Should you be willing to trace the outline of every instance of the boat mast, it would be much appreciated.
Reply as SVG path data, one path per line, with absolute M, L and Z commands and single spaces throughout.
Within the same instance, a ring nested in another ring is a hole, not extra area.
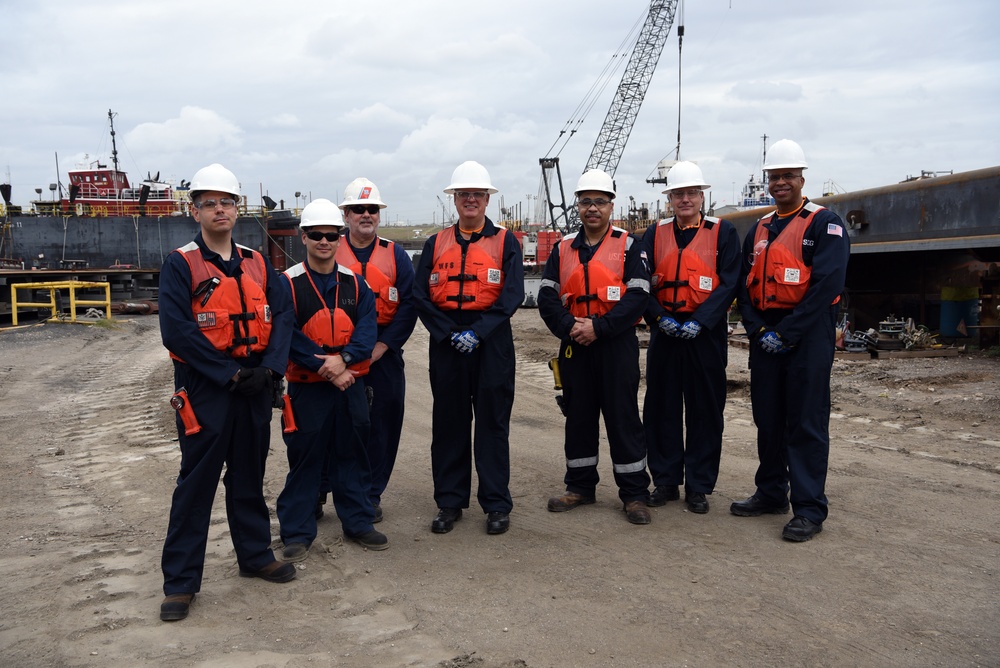
M 110 108 L 108 114 L 110 126 L 110 132 L 112 143 L 112 159 L 114 171 L 117 179 L 117 174 L 119 171 L 119 164 L 117 156 L 117 151 L 115 137 L 115 132 L 113 124 L 113 120 L 114 114 Z
M 761 176 L 762 174 L 761 183 L 766 186 L 767 182 L 767 176 L 766 171 L 763 166 L 767 164 L 766 158 L 767 148 L 767 141 L 768 137 L 766 133 L 762 135 L 763 147 L 763 160 L 761 170 Z

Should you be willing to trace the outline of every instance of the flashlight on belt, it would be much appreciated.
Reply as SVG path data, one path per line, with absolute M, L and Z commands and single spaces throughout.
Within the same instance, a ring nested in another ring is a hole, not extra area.
M 297 426 L 295 420 L 290 397 L 288 394 L 284 394 L 283 397 L 282 416 L 283 422 L 283 433 L 292 433 L 297 431 Z
M 173 394 L 170 400 L 171 407 L 175 409 L 179 415 L 185 428 L 185 435 L 189 436 L 199 433 L 202 428 L 190 404 L 186 389 L 182 387 Z
M 548 363 L 549 368 L 552 369 L 554 381 L 554 389 L 558 390 L 562 389 L 561 373 L 559 367 L 559 358 L 552 358 Z

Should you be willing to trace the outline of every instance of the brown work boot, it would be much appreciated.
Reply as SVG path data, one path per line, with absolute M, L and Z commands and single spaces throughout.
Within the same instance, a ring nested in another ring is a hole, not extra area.
M 643 525 L 651 523 L 651 516 L 645 501 L 641 500 L 636 500 L 625 503 L 624 511 L 629 522 L 635 524 Z
M 547 509 L 551 512 L 563 512 L 568 511 L 580 505 L 586 505 L 595 503 L 595 496 L 585 496 L 578 493 L 567 491 L 561 496 L 555 497 L 551 497 L 548 501 Z

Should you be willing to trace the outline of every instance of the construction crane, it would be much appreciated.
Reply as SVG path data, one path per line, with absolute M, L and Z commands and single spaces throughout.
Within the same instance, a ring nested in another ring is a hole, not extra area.
M 456 222 L 455 216 L 453 207 L 451 210 L 439 196 L 436 197 L 441 207 L 442 213 L 442 227 L 446 227 Z
M 595 168 L 601 169 L 614 177 L 623 152 L 673 23 L 679 0 L 651 0 L 649 10 L 603 124 L 584 171 Z M 567 206 L 558 154 L 553 157 L 547 156 L 539 160 L 542 171 L 542 186 L 552 228 L 568 232 L 576 229 L 580 224 L 576 207 Z M 582 121 L 571 119 L 560 135 L 560 139 L 568 133 L 567 142 Z M 589 110 L 589 106 L 582 102 L 580 109 Z

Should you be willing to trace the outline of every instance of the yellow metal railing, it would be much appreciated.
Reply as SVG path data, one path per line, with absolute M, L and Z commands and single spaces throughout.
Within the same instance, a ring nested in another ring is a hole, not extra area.
M 109 282 L 91 282 L 70 280 L 66 281 L 30 283 L 11 283 L 11 294 L 12 323 L 15 327 L 18 323 L 17 308 L 48 308 L 52 314 L 49 321 L 63 321 L 59 316 L 56 295 L 56 290 L 67 290 L 69 294 L 70 312 L 69 322 L 77 322 L 76 310 L 78 306 L 104 306 L 106 317 L 110 317 L 111 290 Z M 49 302 L 32 302 L 18 301 L 17 292 L 22 289 L 31 290 L 48 290 Z M 77 298 L 76 291 L 85 288 L 103 288 L 105 292 L 105 300 L 86 300 Z

